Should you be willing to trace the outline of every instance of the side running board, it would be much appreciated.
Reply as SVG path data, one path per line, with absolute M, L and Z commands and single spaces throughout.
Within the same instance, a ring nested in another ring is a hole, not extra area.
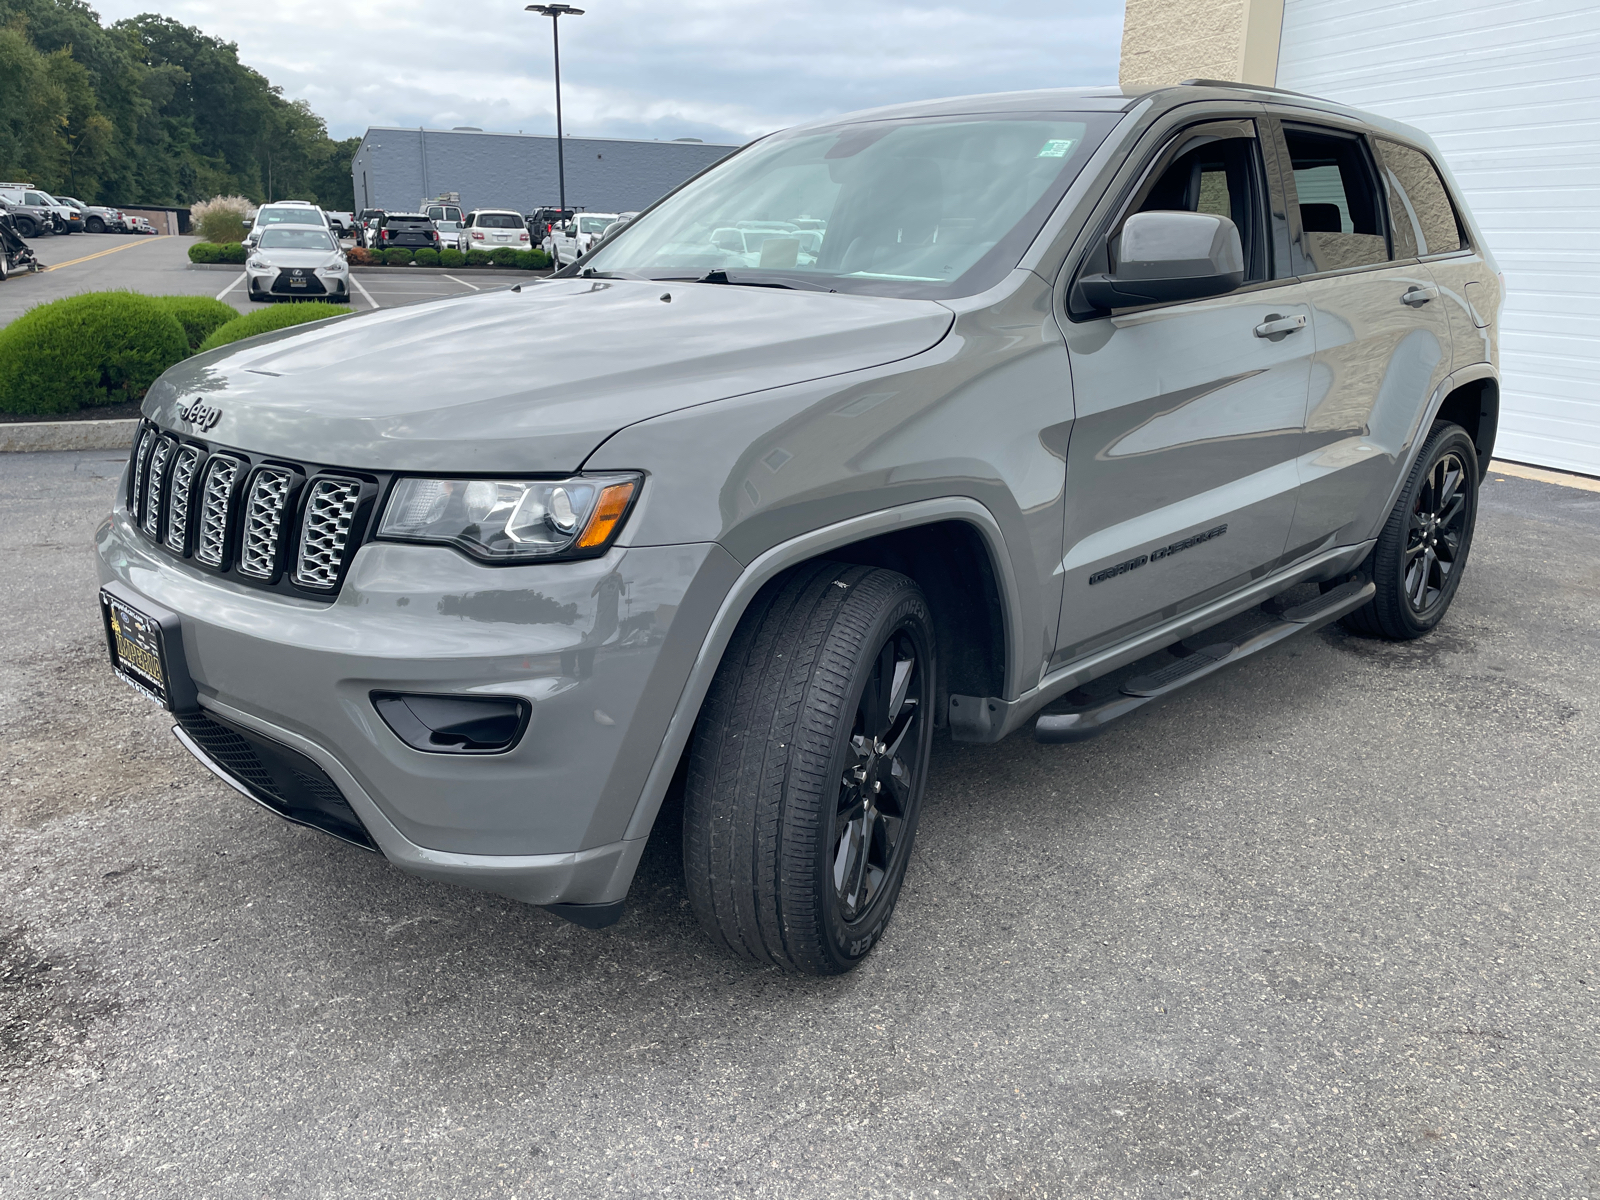
M 1119 694 L 1084 707 L 1047 709 L 1036 720 L 1034 736 L 1041 743 L 1079 742 L 1097 735 L 1112 721 L 1249 656 L 1265 650 L 1294 635 L 1321 627 L 1363 606 L 1376 594 L 1373 582 L 1357 578 L 1306 603 L 1287 610 L 1238 641 L 1213 643 L 1122 683 Z

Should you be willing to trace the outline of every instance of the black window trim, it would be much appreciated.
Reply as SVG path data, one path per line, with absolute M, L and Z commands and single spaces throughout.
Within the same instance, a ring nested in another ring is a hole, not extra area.
M 1272 277 L 1280 247 L 1279 226 L 1282 186 L 1274 172 L 1277 147 L 1269 147 L 1265 135 L 1263 110 L 1254 105 L 1252 111 L 1241 106 L 1230 111 L 1188 114 L 1183 122 L 1161 134 L 1136 172 L 1125 182 L 1115 203 L 1110 207 L 1064 277 L 1062 309 L 1067 319 L 1076 324 L 1105 318 L 1109 314 L 1077 296 L 1078 278 L 1097 269 L 1095 259 L 1108 251 L 1108 243 L 1131 212 L 1132 207 L 1170 163 L 1192 148 L 1189 137 L 1209 126 L 1251 127 L 1248 133 L 1241 131 L 1228 136 L 1255 141 L 1262 175 L 1259 183 L 1266 201 L 1261 213 L 1265 277 L 1208 300 L 1236 296 L 1298 282 L 1294 276 Z M 1117 315 L 1141 313 L 1198 301 L 1188 300 L 1115 309 Z

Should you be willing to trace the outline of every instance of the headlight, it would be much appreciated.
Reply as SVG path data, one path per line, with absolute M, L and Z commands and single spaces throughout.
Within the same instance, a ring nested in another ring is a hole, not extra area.
M 343 260 L 333 260 L 320 269 L 325 272 L 334 273 L 338 273 L 345 270 L 346 265 Z
M 256 270 L 264 270 L 269 269 L 269 264 L 264 261 L 257 259 L 250 259 L 248 263 L 249 267 Z
M 381 539 L 452 545 L 483 561 L 499 563 L 598 556 L 606 551 L 620 531 L 640 487 L 639 475 L 596 475 L 557 480 L 448 479 L 402 478 L 394 484 L 377 533 Z

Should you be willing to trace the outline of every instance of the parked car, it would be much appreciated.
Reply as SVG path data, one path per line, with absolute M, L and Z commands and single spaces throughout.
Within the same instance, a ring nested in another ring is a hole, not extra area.
M 530 237 L 522 214 L 513 210 L 481 209 L 467 213 L 457 237 L 457 248 L 463 250 L 492 250 L 505 246 L 518 249 L 529 249 Z
M 907 104 L 789 129 L 751 143 L 656 204 L 580 263 L 533 287 L 488 290 L 242 343 L 178 363 L 153 384 L 114 511 L 97 535 L 102 604 L 116 669 L 173 712 L 180 741 L 216 774 L 277 813 L 377 851 L 407 872 L 518 897 L 590 927 L 616 920 L 669 787 L 680 787 L 687 899 L 716 944 L 755 961 L 822 975 L 850 970 L 879 940 L 894 910 L 920 819 L 925 785 L 934 736 L 989 743 L 1031 726 L 1041 742 L 1076 741 L 1175 689 L 1336 619 L 1360 636 L 1415 640 L 1439 625 L 1462 579 L 1498 420 L 1500 278 L 1480 231 L 1428 135 L 1395 121 L 1276 89 L 1206 83 L 1155 89 L 1067 89 Z M 822 236 L 815 254 L 787 236 L 783 254 L 722 245 L 715 233 L 779 222 Z M 973 872 L 1027 874 L 1050 855 L 977 845 Z M 497 352 L 486 359 L 450 353 L 467 331 Z M 1161 751 L 1127 743 L 1131 770 Z
M 531 235 L 531 242 L 548 250 L 546 242 L 553 226 L 571 218 L 575 214 L 575 209 L 563 209 L 551 206 L 542 206 L 534 209 L 526 214 L 525 223 Z
M 356 224 L 356 218 L 352 212 L 328 210 L 326 214 L 330 228 L 338 238 L 352 237 Z
M 245 240 L 245 246 L 254 246 L 265 229 L 279 225 L 312 226 L 326 230 L 331 229 L 327 216 L 319 207 L 303 201 L 277 201 L 263 206 L 256 212 Z
M 603 237 L 607 227 L 619 219 L 618 214 L 581 212 L 552 229 L 547 249 L 558 266 L 571 265 Z
M 463 211 L 459 204 L 447 202 L 427 202 L 420 206 L 422 212 L 431 220 L 437 224 L 441 222 L 453 222 L 459 225 L 465 220 Z
M 36 188 L 30 183 L 0 183 L 0 200 L 4 200 L 13 218 L 18 234 L 25 238 L 32 238 L 47 233 L 68 232 L 68 224 L 64 216 L 57 210 L 61 207 L 52 196 Z
M 377 231 L 385 214 L 382 209 L 363 209 L 357 216 L 356 231 L 355 235 L 357 244 L 365 248 L 373 248 L 377 240 Z
M 349 302 L 348 264 L 344 254 L 331 230 L 284 223 L 263 229 L 245 264 L 249 297 L 255 300 L 310 297 L 333 302 Z
M 125 218 L 129 225 L 129 231 L 136 234 L 149 235 L 157 235 L 159 232 L 147 218 L 137 215 L 132 215 Z
M 440 235 L 433 222 L 421 213 L 387 213 L 379 226 L 376 248 L 382 250 L 394 248 L 419 249 L 440 249 Z

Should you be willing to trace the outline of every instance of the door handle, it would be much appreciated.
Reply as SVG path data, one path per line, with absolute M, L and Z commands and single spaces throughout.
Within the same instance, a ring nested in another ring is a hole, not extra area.
M 1256 337 L 1277 341 L 1305 327 L 1308 318 L 1303 314 L 1285 316 L 1278 314 L 1269 314 L 1264 322 L 1254 327 L 1254 333 Z
M 1402 303 L 1415 307 L 1420 307 L 1438 296 L 1438 288 L 1434 286 L 1419 286 L 1410 287 L 1401 297 Z

